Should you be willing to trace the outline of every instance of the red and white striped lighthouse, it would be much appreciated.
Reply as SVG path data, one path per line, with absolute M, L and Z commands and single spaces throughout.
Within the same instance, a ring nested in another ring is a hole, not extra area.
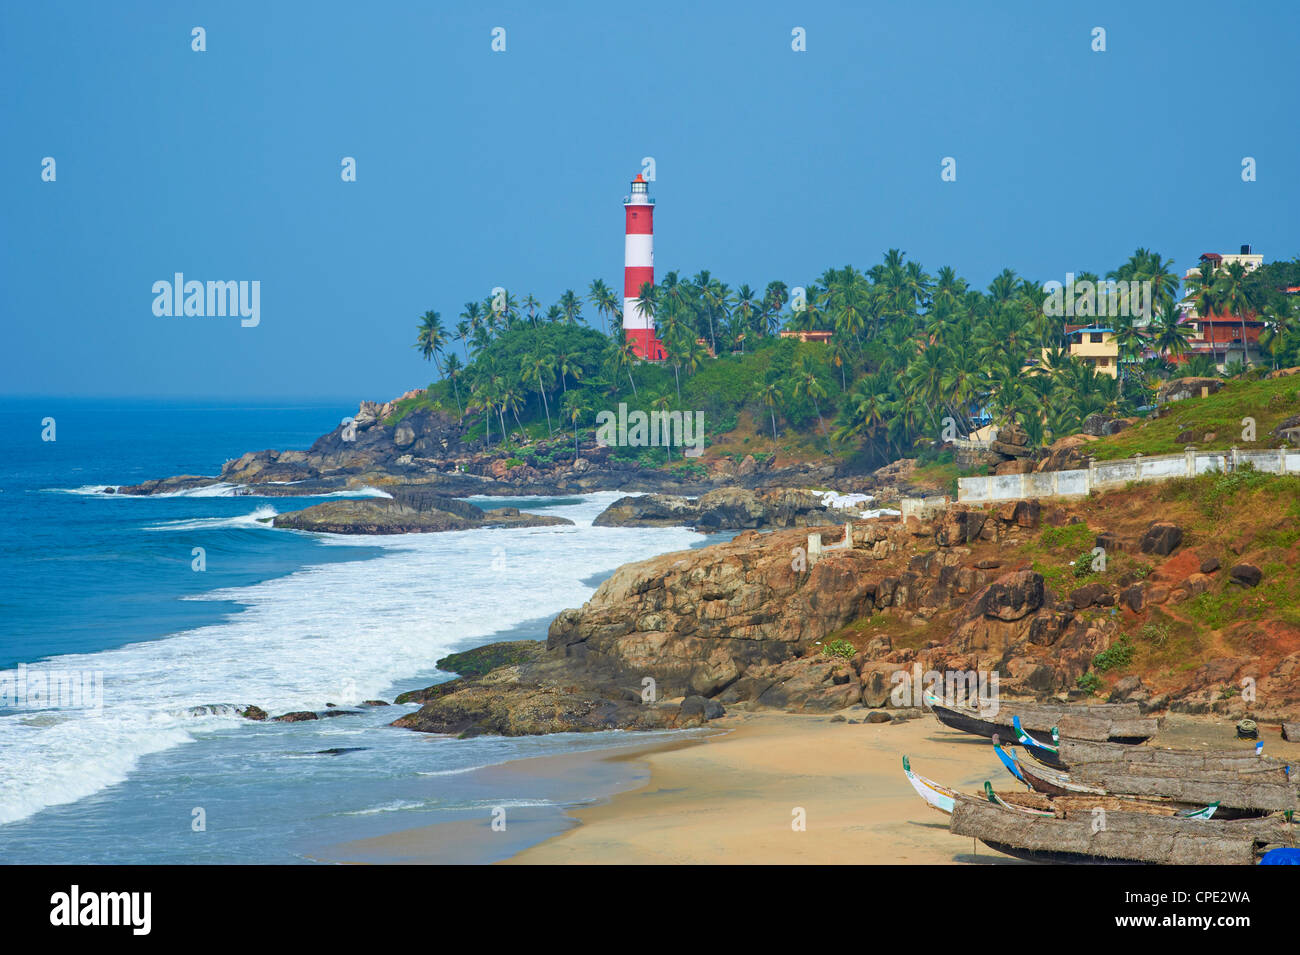
M 662 344 L 656 336 L 653 317 L 643 313 L 638 303 L 643 284 L 654 284 L 653 224 L 654 200 L 648 196 L 648 184 L 639 173 L 631 183 L 631 192 L 624 200 L 626 224 L 625 239 L 625 268 L 623 326 L 626 340 L 633 342 L 635 352 L 639 358 L 655 361 L 665 360 L 666 355 Z

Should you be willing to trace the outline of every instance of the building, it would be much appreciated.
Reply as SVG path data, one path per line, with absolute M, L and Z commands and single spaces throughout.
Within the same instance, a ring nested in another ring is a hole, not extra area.
M 1242 352 L 1252 365 L 1261 362 L 1259 339 L 1265 325 L 1253 312 L 1247 312 L 1245 317 L 1214 312 L 1204 316 L 1198 314 L 1195 303 L 1189 295 L 1180 303 L 1179 308 L 1183 315 L 1182 321 L 1191 331 L 1187 352 L 1173 361 L 1180 363 L 1198 355 L 1207 355 L 1213 358 L 1219 370 L 1225 370 L 1227 365 L 1243 362 Z M 1203 253 L 1198 260 L 1199 265 L 1186 271 L 1184 281 L 1200 275 L 1208 267 L 1215 274 L 1235 263 L 1241 263 L 1249 273 L 1263 266 L 1263 254 L 1254 254 L 1250 245 L 1241 245 L 1239 253 Z
M 833 332 L 825 330 L 783 330 L 779 333 L 781 338 L 793 338 L 805 343 L 810 342 L 830 344 Z
M 1117 379 L 1119 371 L 1119 348 L 1115 330 L 1108 328 L 1093 326 L 1078 326 L 1066 325 L 1065 330 L 1065 347 L 1068 354 L 1090 364 L 1096 373 L 1105 375 Z M 1042 362 L 1044 366 L 1048 359 L 1049 349 L 1042 349 Z
M 625 216 L 625 266 L 623 327 L 626 340 L 632 343 L 635 354 L 644 360 L 661 361 L 667 357 L 662 343 L 656 336 L 653 316 L 644 313 L 639 304 L 642 286 L 654 284 L 653 216 L 655 200 L 648 195 L 648 184 L 639 173 L 631 183 L 630 194 L 624 198 Z
M 1239 263 L 1245 266 L 1247 272 L 1251 272 L 1263 266 L 1263 255 L 1253 253 L 1250 245 L 1242 244 L 1239 253 L 1204 253 L 1199 257 L 1197 266 L 1187 270 L 1184 275 L 1184 282 L 1200 272 L 1202 267 L 1209 266 L 1215 272 L 1219 271 L 1232 264 Z

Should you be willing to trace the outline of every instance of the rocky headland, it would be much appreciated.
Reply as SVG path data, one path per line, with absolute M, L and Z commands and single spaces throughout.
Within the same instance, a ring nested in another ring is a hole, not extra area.
M 1233 600 L 1260 592 L 1278 549 L 1272 538 L 1243 535 L 1220 515 L 1214 535 L 1184 502 L 1162 504 L 1150 486 L 1060 505 L 1026 500 L 988 508 L 949 507 L 928 521 L 885 517 L 855 522 L 848 543 L 842 526 L 819 529 L 828 548 L 811 561 L 806 528 L 741 534 L 729 542 L 625 565 L 601 585 L 585 606 L 563 611 L 550 625 L 548 638 L 505 666 L 437 685 L 408 698 L 424 705 L 394 724 L 427 732 L 512 735 L 569 730 L 667 728 L 698 724 L 729 707 L 772 707 L 799 713 L 887 706 L 900 673 L 996 671 L 1003 694 L 1081 701 L 1097 697 L 1139 704 L 1144 712 L 1168 711 L 1275 720 L 1291 719 L 1300 701 L 1300 631 L 1283 608 L 1207 627 L 1198 617 L 1203 593 Z M 1100 573 L 1080 573 L 1075 558 L 1096 546 L 1107 548 L 1111 563 Z
M 933 488 L 913 488 L 908 482 L 912 462 L 901 462 L 870 474 L 840 459 L 778 461 L 772 457 L 707 456 L 691 468 L 645 466 L 619 454 L 619 448 L 594 446 L 585 438 L 577 454 L 571 437 L 558 432 L 552 439 L 530 440 L 520 433 L 506 450 L 469 437 L 456 416 L 425 407 L 403 412 L 401 403 L 421 394 L 415 390 L 387 403 L 363 402 L 352 419 L 317 439 L 307 451 L 254 450 L 225 462 L 217 475 L 180 475 L 104 490 L 105 494 L 148 495 L 183 492 L 220 485 L 230 486 L 231 493 L 279 497 L 309 496 L 397 486 L 417 486 L 446 497 L 556 495 L 612 490 L 694 496 L 719 488 L 821 487 L 849 491 L 869 491 L 887 503 L 902 495 L 933 492 Z

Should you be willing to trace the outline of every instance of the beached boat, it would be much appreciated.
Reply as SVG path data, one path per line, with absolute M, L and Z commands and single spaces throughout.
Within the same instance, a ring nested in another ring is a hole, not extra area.
M 930 807 L 949 815 L 953 812 L 955 802 L 962 798 L 962 794 L 954 790 L 937 783 L 912 771 L 908 756 L 903 755 L 903 766 L 906 777 L 915 790 Z
M 1003 749 L 998 733 L 993 735 L 993 745 L 996 755 L 1007 770 L 1018 780 L 1030 788 L 1028 783 L 1020 769 L 1019 762 L 1013 753 Z
M 991 782 L 985 780 L 985 791 L 988 801 L 1028 815 L 1053 815 L 1063 818 L 1085 814 L 1092 815 L 1095 810 L 1134 812 L 1162 816 L 1176 816 L 1189 819 L 1206 820 L 1212 819 L 1219 806 L 1218 801 L 1205 806 L 1183 808 L 1171 803 L 1110 796 L 1081 795 L 1049 797 L 1033 791 L 1020 793 L 998 793 L 993 790 Z
M 954 834 L 976 838 L 995 850 L 1025 860 L 1059 863 L 1132 863 L 1190 865 L 1254 864 L 1272 848 L 1289 845 L 1293 837 L 1290 827 L 1279 814 L 1265 819 L 1225 821 L 1119 810 L 1106 812 L 1101 825 L 1091 812 L 1072 817 L 1031 816 L 988 801 L 962 799 L 955 804 L 949 827 Z
M 1160 721 L 1142 717 L 1136 704 L 1067 705 L 1001 701 L 998 706 L 982 709 L 953 701 L 947 701 L 928 689 L 923 695 L 924 703 L 944 725 L 960 731 L 988 737 L 999 731 L 1007 740 L 1015 739 L 1013 717 L 1020 717 L 1022 731 L 1035 740 L 1048 745 L 1056 745 L 1057 734 L 1083 740 L 1129 744 L 1144 742 L 1156 733 Z
M 1059 756 L 1060 737 L 1057 728 L 1053 727 L 1051 731 L 1052 740 L 1050 743 L 1039 740 L 1025 731 L 1018 715 L 1012 717 L 1012 723 L 1015 737 L 1030 755 L 1040 762 L 1048 766 L 1056 768 L 1065 768 Z
M 994 749 L 1004 766 L 1014 775 L 1034 791 L 1053 796 L 1086 795 L 1110 795 L 1105 789 L 1081 784 L 1074 782 L 1067 773 L 1051 769 L 1045 766 L 1024 763 L 1017 759 L 1014 754 L 1008 754 L 995 740 Z
M 956 705 L 947 705 L 939 697 L 927 691 L 924 696 L 925 702 L 940 722 L 950 728 L 975 735 L 991 737 L 997 732 L 1010 737 L 1011 733 L 1008 724 L 998 722 L 995 718 L 975 708 Z M 1049 741 L 1053 738 L 1050 732 L 1038 732 L 1038 736 Z

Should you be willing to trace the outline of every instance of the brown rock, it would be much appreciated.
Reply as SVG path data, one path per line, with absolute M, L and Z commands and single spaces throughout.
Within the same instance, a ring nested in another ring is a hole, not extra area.
M 1158 521 L 1152 523 L 1139 542 L 1139 548 L 1142 553 L 1152 553 L 1161 556 L 1168 556 L 1181 543 L 1183 535 L 1181 528 L 1170 522 Z

